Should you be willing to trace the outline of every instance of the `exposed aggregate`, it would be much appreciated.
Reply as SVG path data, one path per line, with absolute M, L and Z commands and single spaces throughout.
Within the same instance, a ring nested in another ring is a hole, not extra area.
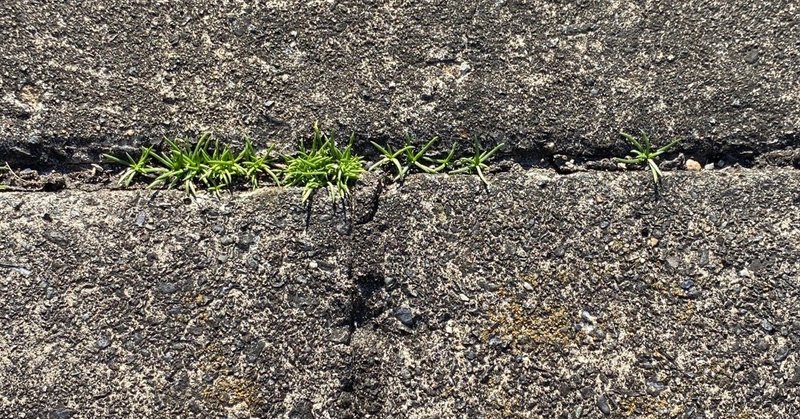
M 800 412 L 799 308 L 800 178 L 795 170 L 732 170 L 668 173 L 657 201 L 646 173 L 598 173 L 563 176 L 516 169 L 491 176 L 488 193 L 476 177 L 411 176 L 404 185 L 381 185 L 381 179 L 368 176 L 356 189 L 351 209 L 333 208 L 320 193 L 309 210 L 299 205 L 301 191 L 273 189 L 184 202 L 179 192 L 114 191 L 0 194 L 0 326 L 0 415 L 7 417 L 93 418 L 98 417 L 484 418 L 585 417 L 796 417 Z

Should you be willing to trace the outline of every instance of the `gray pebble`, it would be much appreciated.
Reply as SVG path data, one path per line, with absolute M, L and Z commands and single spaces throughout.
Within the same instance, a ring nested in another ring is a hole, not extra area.
M 159 289 L 162 293 L 167 294 L 172 294 L 178 291 L 178 285 L 172 282 L 166 282 L 159 285 Z
M 789 347 L 785 345 L 781 345 L 783 346 L 779 347 L 773 359 L 777 363 L 784 361 L 788 356 L 789 354 Z
M 135 223 L 138 227 L 142 227 L 145 224 L 147 217 L 146 213 L 142 211 L 138 213 L 135 219 Z
M 74 410 L 68 408 L 62 407 L 57 407 L 49 412 L 47 418 L 50 419 L 69 419 L 76 415 L 78 412 Z
M 648 381 L 646 384 L 646 389 L 648 394 L 655 396 L 656 396 L 662 392 L 668 387 L 663 384 L 655 381 Z
M 772 333 L 775 331 L 774 327 L 770 321 L 766 319 L 763 319 L 760 325 L 763 330 L 768 333 Z
M 108 337 L 102 336 L 96 342 L 96 347 L 99 349 L 105 349 L 109 347 L 111 343 L 111 341 Z
M 413 313 L 411 309 L 406 307 L 399 307 L 394 312 L 394 316 L 404 325 L 408 327 L 413 327 L 415 323 L 415 318 Z
M 242 250 L 248 250 L 251 245 L 254 244 L 255 240 L 254 236 L 250 234 L 242 234 L 239 239 L 236 246 Z
M 609 415 L 610 413 L 610 407 L 608 403 L 607 398 L 603 395 L 602 395 L 598 397 L 597 402 L 597 406 L 600 411 L 605 415 Z

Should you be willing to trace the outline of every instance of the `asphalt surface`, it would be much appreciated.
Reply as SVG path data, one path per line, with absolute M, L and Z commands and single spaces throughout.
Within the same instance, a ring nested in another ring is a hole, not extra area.
M 0 179 L 0 417 L 75 419 L 104 417 L 347 418 L 520 418 L 551 417 L 794 418 L 800 415 L 800 171 L 800 10 L 795 1 L 565 2 L 534 0 L 461 2 L 269 1 L 48 1 L 0 1 L 0 166 L 13 168 Z M 371 173 L 360 181 L 348 205 L 332 205 L 322 192 L 302 206 L 298 188 L 273 188 L 188 199 L 179 191 L 112 190 L 113 173 L 97 165 L 101 153 L 117 154 L 160 143 L 164 137 L 192 137 L 204 131 L 237 145 L 244 135 L 286 154 L 307 138 L 315 121 L 327 130 L 355 138 L 355 150 L 374 160 L 369 142 L 420 144 L 438 135 L 440 151 L 456 142 L 464 153 L 474 138 L 486 146 L 505 143 L 485 189 L 475 176 L 413 175 L 401 186 Z M 663 159 L 664 185 L 656 192 L 646 171 L 622 172 L 612 160 L 630 149 L 618 133 L 642 129 L 660 144 L 677 137 L 683 141 Z
M 646 173 L 587 173 L 565 176 L 548 171 L 515 169 L 491 176 L 488 193 L 474 176 L 411 176 L 404 185 L 384 185 L 374 176 L 357 186 L 351 207 L 332 207 L 323 193 L 307 209 L 300 205 L 300 189 L 267 189 L 215 199 L 202 193 L 194 203 L 178 192 L 98 190 L 0 194 L 0 371 L 2 416 L 76 418 L 115 417 L 461 418 L 538 417 L 734 417 L 787 418 L 798 417 L 800 323 L 796 315 L 800 307 L 800 175 L 792 169 L 753 170 L 741 169 L 667 173 L 657 200 Z
M 384 2 L 231 1 L 133 2 L 118 0 L 51 2 L 16 0 L 0 4 L 0 160 L 45 166 L 97 162 L 101 152 L 130 150 L 162 139 L 208 131 L 233 142 L 248 134 L 263 146 L 274 142 L 280 150 L 295 147 L 317 121 L 328 130 L 357 135 L 357 146 L 367 151 L 369 140 L 399 144 L 407 133 L 420 143 L 435 135 L 443 138 L 441 149 L 479 137 L 487 144 L 506 142 L 505 154 L 521 159 L 558 155 L 588 159 L 614 156 L 628 150 L 618 131 L 648 130 L 660 143 L 678 137 L 685 140 L 680 149 L 704 164 L 720 159 L 741 160 L 798 145 L 800 128 L 800 15 L 795 1 L 684 1 L 680 2 L 594 1 L 555 2 L 542 0 L 489 1 Z

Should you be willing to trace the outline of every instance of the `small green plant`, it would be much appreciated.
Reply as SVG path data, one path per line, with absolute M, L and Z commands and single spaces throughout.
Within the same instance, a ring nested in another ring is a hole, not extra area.
M 154 178 L 148 186 L 150 188 L 165 186 L 171 188 L 181 185 L 190 196 L 196 195 L 196 187 L 199 183 L 214 193 L 231 186 L 243 179 L 254 188 L 258 187 L 260 174 L 267 174 L 276 184 L 280 183 L 271 147 L 266 153 L 257 153 L 250 139 L 246 137 L 243 149 L 237 154 L 227 145 L 221 145 L 216 139 L 212 142 L 210 134 L 202 134 L 193 146 L 187 141 L 179 139 L 164 139 L 169 149 L 163 153 L 153 151 L 152 147 L 143 147 L 139 158 L 134 158 L 126 152 L 126 158 L 122 159 L 109 155 L 103 155 L 107 161 L 128 167 L 121 176 L 119 182 L 120 186 L 129 186 L 137 176 Z
M 413 147 L 407 145 L 397 150 L 392 149 L 390 145 L 383 147 L 374 142 L 370 142 L 379 152 L 382 156 L 382 158 L 370 166 L 370 171 L 375 170 L 386 164 L 390 163 L 394 165 L 397 170 L 397 174 L 394 179 L 396 181 L 400 180 L 403 175 L 406 171 L 407 167 L 402 165 L 400 161 L 401 156 L 407 151 Z
M 201 176 L 210 169 L 209 162 L 211 158 L 207 150 L 210 134 L 202 134 L 193 147 L 186 144 L 178 144 L 178 140 L 164 139 L 170 149 L 164 153 L 153 153 L 153 157 L 163 165 L 155 170 L 159 175 L 148 187 L 153 188 L 165 185 L 169 189 L 181 184 L 188 195 L 192 196 L 196 194 L 195 180 L 203 180 L 208 186 L 208 176 Z
M 281 183 L 278 176 L 280 172 L 275 166 L 276 162 L 272 154 L 275 146 L 270 146 L 265 152 L 261 153 L 255 152 L 251 140 L 247 138 L 243 149 L 239 155 L 238 158 L 245 170 L 245 176 L 254 190 L 259 187 L 259 174 L 263 173 L 269 176 L 276 185 L 280 185 Z
M 496 154 L 504 145 L 504 143 L 500 143 L 490 150 L 484 150 L 476 139 L 473 144 L 473 155 L 468 157 L 463 157 L 457 160 L 454 165 L 458 168 L 450 172 L 450 174 L 476 173 L 487 188 L 489 184 L 485 177 L 483 172 L 488 168 L 486 162 Z
M 654 151 L 649 137 L 644 131 L 640 131 L 641 135 L 639 138 L 625 132 L 619 133 L 624 137 L 635 147 L 629 152 L 633 155 L 625 158 L 615 158 L 615 161 L 627 164 L 634 164 L 647 165 L 652 173 L 653 180 L 656 185 L 660 184 L 663 174 L 654 160 L 672 148 L 680 142 L 680 139 L 676 139 L 664 146 Z
M 122 187 L 129 187 L 137 175 L 146 175 L 157 172 L 156 168 L 150 165 L 152 147 L 142 147 L 142 150 L 138 158 L 133 158 L 130 154 L 126 152 L 126 157 L 123 159 L 107 154 L 103 154 L 104 159 L 109 162 L 117 164 L 128 168 L 123 172 L 118 181 L 118 185 Z
M 404 147 L 394 151 L 390 146 L 383 147 L 372 141 L 373 146 L 381 153 L 382 158 L 370 167 L 370 171 L 376 169 L 387 163 L 392 163 L 398 171 L 393 181 L 401 181 L 415 168 L 429 174 L 439 173 L 448 167 L 452 161 L 453 156 L 456 150 L 455 144 L 444 158 L 436 159 L 431 157 L 426 154 L 434 144 L 439 140 L 436 136 L 417 151 L 410 143 L 410 139 L 407 137 Z M 400 163 L 401 156 L 406 164 Z
M 346 147 L 340 148 L 336 144 L 334 137 L 324 134 L 315 122 L 313 135 L 310 148 L 306 148 L 304 144 L 300 144 L 300 151 L 294 156 L 285 156 L 284 182 L 288 186 L 303 186 L 302 202 L 305 203 L 316 189 L 327 187 L 332 200 L 344 199 L 350 195 L 349 185 L 357 180 L 364 171 L 362 157 L 352 154 L 353 135 Z

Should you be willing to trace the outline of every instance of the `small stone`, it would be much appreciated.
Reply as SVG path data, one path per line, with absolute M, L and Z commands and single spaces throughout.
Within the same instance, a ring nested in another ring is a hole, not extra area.
M 610 408 L 607 399 L 604 395 L 602 395 L 598 397 L 597 402 L 597 406 L 600 411 L 605 415 L 610 415 Z
M 404 325 L 408 327 L 413 327 L 415 323 L 415 318 L 413 313 L 411 309 L 406 307 L 399 307 L 394 312 L 394 316 Z
M 111 345 L 111 341 L 108 337 L 102 336 L 97 340 L 95 344 L 97 348 L 102 350 L 107 348 Z
M 662 392 L 667 388 L 664 384 L 658 382 L 652 381 L 648 381 L 646 384 L 646 389 L 647 393 L 653 396 L 656 396 Z
M 590 336 L 600 341 L 604 340 L 606 336 L 606 334 L 601 328 L 597 327 L 594 327 L 589 333 Z
M 714 170 L 715 168 L 715 164 L 713 163 L 709 163 L 704 166 L 704 170 Z
M 489 339 L 488 343 L 490 347 L 500 351 L 503 351 L 508 348 L 508 344 L 502 340 L 503 339 L 495 335 L 492 335 Z
M 694 283 L 691 279 L 686 279 L 680 283 L 680 286 L 682 289 L 687 291 L 694 287 L 695 284 Z
M 261 264 L 257 256 L 251 256 L 247 258 L 246 263 L 246 264 L 251 270 L 256 271 L 258 270 Z
M 146 213 L 142 211 L 138 213 L 135 219 L 135 223 L 138 227 L 142 227 L 145 223 L 147 218 Z
M 166 282 L 159 285 L 159 289 L 162 293 L 167 294 L 172 294 L 178 291 L 178 285 L 172 282 Z
M 669 256 L 666 260 L 668 266 L 672 269 L 676 269 L 680 265 L 679 260 L 677 257 L 673 256 Z
M 651 247 L 655 247 L 658 245 L 659 241 L 657 238 L 653 237 L 652 237 L 648 239 L 648 245 Z
M 692 299 L 699 299 L 702 295 L 702 291 L 696 288 L 692 288 L 686 292 L 686 294 L 687 298 Z
M 768 333 L 771 333 L 775 331 L 774 327 L 770 321 L 766 319 L 763 319 L 760 325 L 763 330 Z
M 461 292 L 458 296 L 462 301 L 467 302 L 470 300 L 469 297 L 462 293 Z
M 247 363 L 255 363 L 261 355 L 266 346 L 266 342 L 262 340 L 259 340 L 250 345 L 246 352 L 247 358 Z
M 597 320 L 597 318 L 587 311 L 583 310 L 580 314 L 582 319 L 587 322 L 591 324 L 595 324 Z
M 557 171 L 564 174 L 568 174 L 575 173 L 581 171 L 585 171 L 586 169 L 575 163 L 573 159 L 571 159 L 567 156 L 559 154 L 554 154 L 552 159 Z
M 346 327 L 342 327 L 337 330 L 332 331 L 330 336 L 332 342 L 336 343 L 340 343 L 346 346 L 350 341 L 350 329 Z
M 701 167 L 700 163 L 695 160 L 691 159 L 687 159 L 685 165 L 686 170 L 696 172 L 698 172 L 702 170 L 702 165 Z
M 25 277 L 29 277 L 31 275 L 31 271 L 23 267 L 14 267 L 10 269 L 15 272 L 16 272 Z
M 789 347 L 785 345 L 781 345 L 783 346 L 779 347 L 776 353 L 773 358 L 776 363 L 779 363 L 783 361 L 788 357 L 789 353 Z
M 48 413 L 47 419 L 69 419 L 76 415 L 77 411 L 68 408 L 62 407 L 57 407 Z
M 523 288 L 527 291 L 531 292 L 535 290 L 534 289 L 532 285 L 530 283 L 526 282 L 523 281 Z
M 758 49 L 756 48 L 752 48 L 745 53 L 745 62 L 749 64 L 755 64 L 758 60 L 760 54 Z
M 242 250 L 248 250 L 251 245 L 255 242 L 255 238 L 253 235 L 249 234 L 245 234 L 241 235 L 238 242 L 237 243 L 237 247 Z

